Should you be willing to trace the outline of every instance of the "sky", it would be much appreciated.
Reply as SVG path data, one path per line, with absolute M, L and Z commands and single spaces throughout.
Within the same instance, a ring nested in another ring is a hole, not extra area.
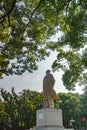
M 54 61 L 56 56 L 55 52 L 54 52 L 50 54 L 52 55 L 51 56 L 46 58 L 46 60 L 38 63 L 38 70 L 33 72 L 34 73 L 31 73 L 25 72 L 23 75 L 19 76 L 16 75 L 4 76 L 4 78 L 0 80 L 0 88 L 3 88 L 7 90 L 8 91 L 10 91 L 12 87 L 14 87 L 16 92 L 19 92 L 23 90 L 24 89 L 28 89 L 40 92 L 43 91 L 43 79 L 45 75 L 46 70 L 50 69 L 51 70 L 51 66 L 53 62 Z M 52 71 L 51 71 L 53 75 L 55 79 L 55 83 L 54 88 L 55 89 L 57 93 L 62 92 L 69 92 L 65 89 L 65 85 L 64 87 L 62 80 L 62 76 L 63 72 L 62 71 L 58 72 L 58 71 L 53 73 Z M 75 87 L 77 88 L 75 92 L 77 92 L 81 94 L 82 94 L 83 91 L 81 90 L 84 88 L 80 87 Z

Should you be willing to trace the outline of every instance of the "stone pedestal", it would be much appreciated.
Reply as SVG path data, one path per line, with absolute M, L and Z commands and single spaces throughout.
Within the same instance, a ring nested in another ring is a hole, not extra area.
M 44 108 L 46 109 L 41 109 L 37 111 L 36 120 L 36 130 L 64 130 L 62 116 L 62 110 L 61 109 L 49 108 Z

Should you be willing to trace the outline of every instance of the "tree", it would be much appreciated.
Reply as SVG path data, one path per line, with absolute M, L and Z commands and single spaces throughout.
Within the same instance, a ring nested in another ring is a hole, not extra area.
M 8 120 L 8 117 L 4 109 L 5 109 L 5 105 L 4 102 L 2 102 L 1 98 L 0 100 L 0 129 L 3 130 L 4 130 L 5 126 L 6 128 L 9 123 Z
M 8 119 L 7 121 L 9 121 L 8 127 L 12 127 L 13 130 L 14 130 L 18 129 L 19 125 L 19 122 L 21 122 L 20 117 L 19 109 L 20 111 L 19 106 L 20 102 L 19 101 L 19 96 L 15 93 L 14 88 L 12 88 L 11 93 L 6 91 L 7 90 L 1 89 L 1 95 L 5 103 L 5 109 L 4 110 L 7 115 Z
M 83 92 L 81 99 L 82 103 L 82 114 L 84 114 L 87 118 L 87 111 L 86 106 L 87 108 L 87 101 L 86 103 L 87 99 L 87 86 L 85 86 L 84 90 L 84 94 Z
M 3 99 L 5 103 L 4 109 L 4 113 L 2 113 L 3 107 L 2 108 L 0 112 L 0 114 L 2 114 L 0 119 L 1 123 L 5 123 L 1 125 L 3 126 L 1 127 L 9 127 L 9 130 L 11 126 L 12 130 L 16 130 L 21 128 L 21 129 L 23 128 L 28 129 L 35 126 L 36 124 L 36 110 L 42 107 L 42 94 L 39 93 L 35 91 L 25 90 L 24 89 L 21 93 L 17 94 L 14 90 L 14 88 L 12 88 L 11 92 L 7 92 L 6 90 L 1 89 L 1 96 Z
M 81 108 L 81 118 L 85 118 L 85 120 L 82 120 L 82 125 L 87 128 L 87 86 L 85 86 L 84 91 L 84 92 L 81 96 L 81 105 L 82 103 Z
M 86 77 L 87 80 L 87 77 L 84 70 L 86 70 L 87 64 L 86 58 L 85 58 L 87 54 L 87 49 L 85 48 L 84 50 L 85 44 L 86 46 L 87 36 L 86 34 L 87 30 L 87 22 L 86 24 L 87 16 L 86 8 L 87 6 L 87 0 L 53 0 L 55 1 L 49 0 L 42 0 L 38 1 L 38 0 L 33 1 L 23 0 L 20 2 L 19 0 L 7 1 L 2 0 L 0 3 L 0 41 L 1 41 L 0 46 L 1 50 L 0 57 L 0 62 L 1 68 L 0 77 L 3 74 L 10 75 L 17 74 L 19 75 L 23 73 L 27 70 L 28 72 L 32 72 L 38 68 L 36 63 L 45 58 L 45 56 L 49 56 L 49 51 L 52 50 L 52 51 L 56 50 L 58 54 L 57 58 L 54 62 L 52 66 L 53 70 L 57 70 L 61 68 L 64 72 L 63 77 L 63 82 L 67 89 L 71 90 L 75 87 L 76 83 L 85 84 L 85 79 Z M 58 32 L 62 32 L 62 36 L 58 38 L 58 41 L 56 42 L 49 41 L 50 37 L 56 34 Z M 81 48 L 83 48 L 83 52 L 81 54 L 80 52 Z
M 21 113 L 22 119 L 25 125 L 26 129 L 36 126 L 36 111 L 41 108 L 42 108 L 43 105 L 42 100 L 42 94 L 36 91 L 32 91 L 28 89 L 26 91 L 25 89 L 20 93 L 21 105 Z
M 70 121 L 72 117 L 75 121 L 75 122 L 77 128 L 80 124 L 80 95 L 79 94 L 67 93 L 60 93 L 59 92 L 58 97 L 57 101 L 58 99 L 59 108 L 62 109 L 63 115 L 63 122 L 65 127 L 68 128 L 70 127 Z

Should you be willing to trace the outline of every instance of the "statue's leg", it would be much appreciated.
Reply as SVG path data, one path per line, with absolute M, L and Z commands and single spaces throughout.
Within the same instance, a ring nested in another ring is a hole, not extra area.
M 48 108 L 49 106 L 48 97 L 48 93 L 45 92 L 44 95 L 44 108 Z
M 44 103 L 44 108 L 48 108 L 49 107 L 48 100 L 45 100 Z
M 48 99 L 49 107 L 50 108 L 54 108 L 54 101 L 51 95 L 50 94 Z

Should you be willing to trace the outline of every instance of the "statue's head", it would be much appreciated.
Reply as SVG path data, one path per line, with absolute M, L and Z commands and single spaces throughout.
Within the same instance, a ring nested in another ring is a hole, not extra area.
M 48 70 L 47 69 L 46 74 L 49 74 L 50 72 L 50 70 Z

